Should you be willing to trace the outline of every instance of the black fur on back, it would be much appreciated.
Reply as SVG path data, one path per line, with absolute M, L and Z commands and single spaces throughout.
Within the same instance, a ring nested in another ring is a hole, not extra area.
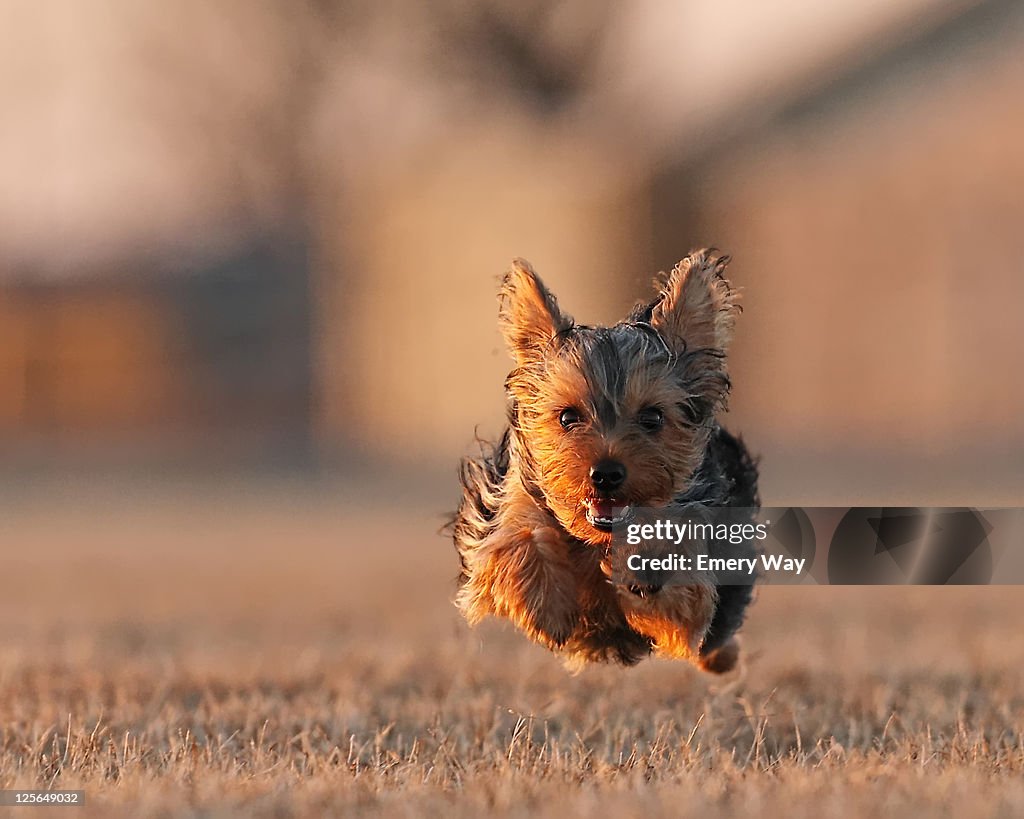
M 742 440 L 720 427 L 711 438 L 703 464 L 698 470 L 691 489 L 676 498 L 676 504 L 702 503 L 711 506 L 723 506 L 754 509 L 759 508 L 760 502 L 757 485 L 758 473 L 757 466 Z M 701 648 L 701 654 L 706 655 L 723 645 L 742 625 L 747 609 L 753 597 L 753 584 L 740 585 L 722 585 L 718 587 L 718 604 L 708 632 Z

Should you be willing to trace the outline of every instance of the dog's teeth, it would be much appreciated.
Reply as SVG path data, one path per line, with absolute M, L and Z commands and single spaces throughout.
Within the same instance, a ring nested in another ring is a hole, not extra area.
M 627 505 L 620 508 L 612 507 L 613 515 L 596 515 L 593 509 L 587 509 L 586 514 L 587 520 L 594 525 L 603 527 L 612 526 L 619 524 L 626 520 L 631 508 Z

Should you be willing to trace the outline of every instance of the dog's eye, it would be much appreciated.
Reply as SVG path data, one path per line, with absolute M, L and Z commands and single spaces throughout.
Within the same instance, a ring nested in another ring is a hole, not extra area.
M 566 408 L 561 413 L 559 417 L 559 422 L 562 427 L 567 430 L 580 423 L 582 419 L 579 411 L 574 408 Z
M 700 426 L 707 418 L 711 409 L 707 401 L 698 397 L 694 397 L 679 405 L 687 423 L 691 425 Z
M 662 428 L 664 421 L 664 416 L 662 411 L 656 407 L 648 407 L 643 409 L 638 413 L 637 420 L 640 426 L 648 432 L 656 432 Z

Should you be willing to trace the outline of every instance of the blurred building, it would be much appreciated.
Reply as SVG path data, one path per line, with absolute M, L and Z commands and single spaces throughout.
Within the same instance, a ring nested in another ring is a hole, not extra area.
M 15 3 L 5 8 L 0 93 L 7 102 L 0 220 L 0 447 L 36 458 L 88 452 L 184 461 L 285 463 L 363 455 L 391 464 L 446 464 L 501 424 L 505 360 L 495 325 L 497 279 L 512 255 L 529 257 L 572 313 L 587 322 L 614 320 L 641 296 L 654 270 L 670 266 L 694 245 L 717 244 L 735 256 L 732 272 L 747 301 L 734 356 L 733 420 L 774 465 L 775 493 L 796 496 L 896 482 L 922 490 L 989 487 L 1024 495 L 1024 389 L 1014 366 L 1024 338 L 1016 315 L 1024 301 L 1022 236 L 1024 9 L 1008 0 L 927 0 L 858 4 L 642 3 L 358 3 L 178 4 L 174 11 L 144 12 L 129 3 L 104 0 L 90 9 Z

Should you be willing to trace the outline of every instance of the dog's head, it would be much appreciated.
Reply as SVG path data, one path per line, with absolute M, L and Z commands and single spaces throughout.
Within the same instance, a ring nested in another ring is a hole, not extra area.
M 657 283 L 660 291 L 654 302 L 638 306 L 627 319 L 611 327 L 590 327 L 574 324 L 526 261 L 516 260 L 502 283 L 500 317 L 503 334 L 516 365 L 505 383 L 510 397 L 515 450 L 527 487 L 538 493 L 566 530 L 579 539 L 597 546 L 609 542 L 613 526 L 627 519 L 631 508 L 663 506 L 689 487 L 704 455 L 717 413 L 723 407 L 729 388 L 725 357 L 737 309 L 734 293 L 722 274 L 729 259 L 702 250 L 687 257 Z

